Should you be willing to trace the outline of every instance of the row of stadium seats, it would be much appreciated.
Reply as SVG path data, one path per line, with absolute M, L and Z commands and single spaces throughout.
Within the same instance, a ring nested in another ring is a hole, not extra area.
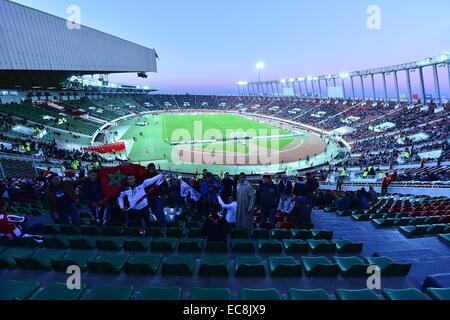
M 38 250 L 19 248 L 13 248 L 0 252 L 0 268 L 14 269 L 18 267 L 25 270 L 48 271 L 52 269 L 58 272 L 66 272 L 68 267 L 72 265 L 78 265 L 81 271 L 85 272 L 105 274 L 121 274 L 124 270 L 127 274 L 138 275 L 157 275 L 160 268 L 162 276 L 193 276 L 196 268 L 197 260 L 194 256 L 168 256 L 163 259 L 161 255 L 153 255 L 143 254 L 132 256 L 126 253 L 118 253 L 114 254 L 106 253 L 97 254 L 90 251 L 79 251 L 69 252 L 62 250 L 48 249 Z M 397 263 L 387 257 L 367 257 L 363 259 L 358 257 L 339 257 L 335 256 L 332 260 L 323 256 L 301 257 L 300 262 L 291 256 L 276 256 L 267 258 L 267 264 L 270 276 L 274 277 L 297 278 L 302 276 L 302 268 L 307 277 L 335 277 L 339 274 L 345 277 L 366 277 L 369 266 L 379 266 L 382 276 L 389 277 L 403 277 L 408 275 L 412 265 L 408 264 Z M 234 277 L 244 277 L 248 278 L 261 277 L 266 277 L 266 264 L 261 256 L 236 256 L 234 260 Z M 198 275 L 205 277 L 230 277 L 230 260 L 227 256 L 205 255 L 200 259 Z
M 156 226 L 147 228 L 129 227 L 109 227 L 87 226 L 59 225 L 45 225 L 43 233 L 47 235 L 58 235 L 56 234 L 69 235 L 102 236 L 117 237 L 127 236 L 132 237 L 144 236 L 147 237 L 169 237 L 182 238 L 186 237 L 193 238 L 203 238 L 200 222 L 190 222 L 186 224 L 178 221 L 167 222 L 167 228 L 161 228 L 157 222 L 152 222 Z M 244 229 L 240 229 L 232 228 L 230 234 L 231 239 L 270 239 L 283 240 L 287 239 L 316 240 L 331 240 L 334 232 L 320 229 L 274 229 L 270 230 L 264 229 L 254 229 L 251 233 Z
M 27 299 L 36 300 L 126 300 L 134 299 L 139 300 L 181 300 L 183 295 L 180 287 L 146 287 L 135 295 L 133 286 L 117 286 L 101 285 L 89 290 L 83 284 L 80 289 L 69 290 L 66 284 L 58 283 L 52 283 L 42 289 L 39 282 L 28 282 L 12 280 L 0 283 L 0 300 L 23 300 Z M 381 293 L 383 298 L 387 300 L 450 300 L 450 288 L 428 288 L 425 293 L 413 288 L 407 289 L 383 289 Z M 231 290 L 227 288 L 196 288 L 191 289 L 189 300 L 232 300 Z M 242 300 L 258 301 L 283 300 L 282 296 L 277 289 L 259 289 L 241 288 L 237 299 Z M 331 300 L 330 296 L 324 289 L 307 290 L 290 288 L 287 294 L 287 299 L 300 301 L 315 300 Z M 380 296 L 370 289 L 352 290 L 338 289 L 335 293 L 336 300 L 380 300 Z
M 177 240 L 176 238 L 135 238 L 76 236 L 45 236 L 42 243 L 37 242 L 31 238 L 23 238 L 19 240 L 13 241 L 6 239 L 1 239 L 0 244 L 7 246 L 19 246 L 31 248 L 37 248 L 41 247 L 52 248 L 68 248 L 85 250 L 94 249 L 116 251 L 124 250 L 129 251 L 175 252 L 178 248 L 178 252 L 217 253 L 255 253 L 256 251 L 262 254 L 281 253 L 284 251 L 289 254 L 332 254 L 336 253 L 341 254 L 356 254 L 362 252 L 363 243 L 355 243 L 349 240 L 310 240 L 306 241 L 300 240 L 285 240 L 281 241 L 275 240 L 232 240 L 230 246 L 224 242 L 217 243 L 213 242 L 206 242 L 205 244 L 203 239 L 194 238 Z

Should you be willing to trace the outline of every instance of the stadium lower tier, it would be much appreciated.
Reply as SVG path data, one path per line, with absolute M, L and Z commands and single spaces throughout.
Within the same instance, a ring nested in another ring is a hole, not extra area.
M 46 225 L 43 244 L 23 238 L 13 242 L 1 241 L 0 246 L 0 299 L 67 300 L 126 300 L 130 299 L 145 300 L 161 299 L 206 300 L 326 300 L 330 299 L 345 300 L 412 300 L 449 299 L 448 290 L 450 286 L 450 247 L 436 237 L 407 239 L 396 230 L 379 229 L 369 222 L 356 223 L 350 218 L 316 210 L 313 214 L 313 223 L 293 229 L 255 229 L 251 232 L 232 228 L 228 243 L 209 243 L 202 239 L 200 228 L 203 219 L 195 216 L 169 222 L 167 228 L 150 227 L 143 238 L 136 228 L 113 227 Z M 81 286 L 79 290 L 67 290 L 65 269 L 70 265 L 78 265 L 81 271 Z M 381 273 L 381 289 L 367 290 L 367 268 L 372 265 L 379 266 Z M 48 217 L 30 217 L 34 221 L 49 221 Z

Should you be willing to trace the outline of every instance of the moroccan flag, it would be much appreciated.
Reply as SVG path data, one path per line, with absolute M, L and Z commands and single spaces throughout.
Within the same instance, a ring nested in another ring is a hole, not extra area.
M 99 177 L 102 189 L 105 196 L 110 197 L 118 197 L 122 188 L 124 188 L 126 185 L 127 176 L 132 174 L 136 175 L 137 185 L 146 179 L 147 172 L 146 168 L 138 165 L 132 164 L 127 164 L 116 167 L 104 168 L 99 171 Z

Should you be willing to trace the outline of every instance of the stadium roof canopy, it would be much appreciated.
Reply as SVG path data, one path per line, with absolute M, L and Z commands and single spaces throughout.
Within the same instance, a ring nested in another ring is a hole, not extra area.
M 127 73 L 137 73 L 141 76 L 148 72 L 157 72 L 157 55 L 156 51 L 114 36 L 80 25 L 76 28 L 71 27 L 67 20 L 6 0 L 0 0 L 0 88 L 38 88 L 59 87 L 61 82 L 69 77 L 94 74 Z

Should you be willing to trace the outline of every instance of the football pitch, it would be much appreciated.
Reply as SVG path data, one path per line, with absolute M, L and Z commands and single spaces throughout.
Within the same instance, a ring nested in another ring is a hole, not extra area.
M 122 155 L 131 161 L 145 165 L 151 162 L 158 163 L 163 170 L 178 170 L 184 172 L 193 172 L 197 169 L 206 167 L 213 172 L 219 171 L 239 172 L 247 167 L 252 171 L 265 170 L 261 165 L 248 165 L 240 163 L 219 165 L 218 163 L 191 161 L 188 156 L 208 153 L 225 157 L 230 154 L 251 156 L 261 151 L 275 152 L 280 154 L 281 162 L 268 169 L 272 171 L 286 169 L 280 167 L 285 160 L 297 162 L 296 166 L 307 166 L 302 162 L 298 162 L 303 153 L 313 156 L 317 154 L 320 158 L 324 142 L 320 139 L 306 132 L 296 130 L 291 131 L 253 120 L 243 116 L 231 114 L 167 114 L 150 114 L 126 119 L 110 130 L 117 132 L 114 139 L 126 141 L 127 149 Z M 308 150 L 316 145 L 316 150 Z
M 163 137 L 164 141 L 171 142 L 176 141 L 177 131 L 184 130 L 192 138 L 188 140 L 211 140 L 208 138 L 214 138 L 214 140 L 225 139 L 241 138 L 245 136 L 260 137 L 268 137 L 276 135 L 284 135 L 293 134 L 291 132 L 262 123 L 234 115 L 226 114 L 198 115 L 167 115 L 162 115 Z

